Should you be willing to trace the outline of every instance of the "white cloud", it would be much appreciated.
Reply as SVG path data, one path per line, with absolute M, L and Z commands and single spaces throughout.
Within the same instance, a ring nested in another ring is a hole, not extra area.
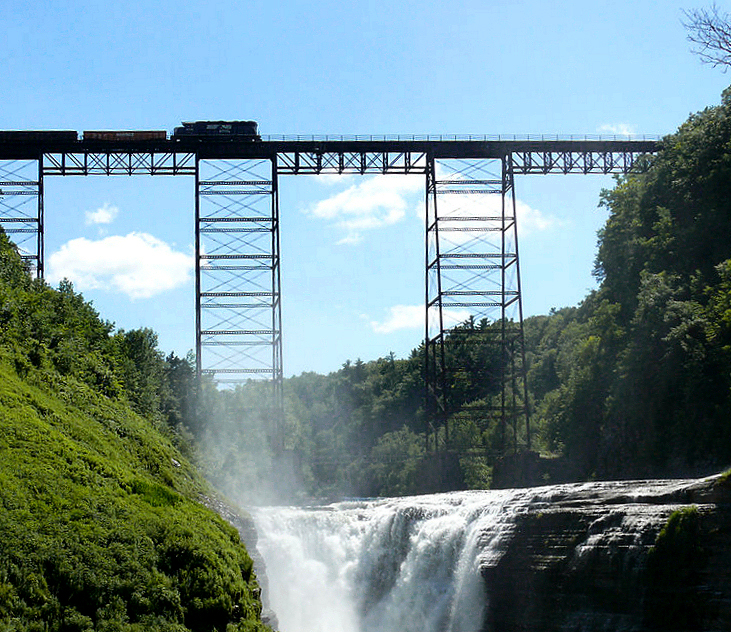
M 479 217 L 500 218 L 502 213 L 502 205 L 501 194 L 491 195 L 451 195 L 439 196 L 439 218 Z M 523 201 L 516 199 L 516 217 L 519 235 L 521 238 L 534 233 L 549 231 L 564 225 L 563 221 L 558 218 L 531 207 Z M 452 243 L 462 243 L 474 239 L 475 233 L 466 231 L 462 232 L 450 232 L 447 238 L 446 233 L 442 236 Z M 494 225 L 495 219 L 491 222 L 483 220 L 464 220 L 459 223 L 459 227 L 464 229 L 475 228 L 485 228 L 489 223 Z M 419 216 L 423 219 L 425 211 L 422 205 L 419 210 Z
M 597 128 L 597 133 L 604 135 L 613 135 L 630 136 L 636 134 L 635 126 L 625 123 L 621 123 L 617 124 L 603 124 Z
M 322 184 L 328 186 L 342 185 L 352 180 L 354 176 L 351 174 L 338 174 L 322 173 L 315 176 L 315 179 Z
M 106 203 L 101 207 L 94 211 L 86 211 L 85 216 L 87 225 L 109 224 L 113 222 L 119 211 L 118 207 Z
M 70 240 L 49 257 L 49 282 L 56 283 L 65 277 L 71 280 L 79 291 L 104 288 L 123 293 L 133 299 L 148 298 L 178 287 L 189 281 L 194 263 L 192 256 L 174 250 L 166 243 L 148 234 L 133 232 L 125 236 L 110 236 L 96 241 L 80 238 Z
M 396 305 L 389 308 L 389 312 L 385 320 L 381 322 L 371 321 L 370 325 L 374 332 L 385 334 L 404 329 L 415 329 L 424 328 L 425 308 L 423 305 Z
M 345 233 L 337 244 L 354 244 L 361 241 L 364 233 L 401 222 L 410 209 L 417 208 L 416 214 L 423 220 L 425 211 L 423 198 L 425 183 L 422 176 L 379 175 L 355 183 L 310 207 L 306 212 L 311 217 L 330 222 Z M 439 197 L 439 217 L 493 217 L 500 216 L 502 209 L 501 195 L 444 195 Z M 554 216 L 548 215 L 520 200 L 516 200 L 516 209 L 519 232 L 521 237 L 534 233 L 546 231 L 562 226 L 562 222 Z M 455 242 L 473 239 L 475 232 L 450 232 L 450 240 Z M 477 228 L 485 225 L 482 220 L 460 222 L 461 228 Z M 348 176 L 329 176 L 329 180 L 322 180 L 330 184 L 338 182 L 347 183 L 352 179 Z M 451 178 L 458 179 L 459 175 L 451 173 Z
M 444 327 L 450 328 L 463 323 L 470 318 L 470 312 L 464 309 L 455 309 L 445 308 L 443 311 Z
M 411 176 L 380 175 L 359 182 L 336 194 L 317 203 L 308 209 L 307 213 L 312 217 L 332 222 L 346 234 L 338 244 L 358 243 L 361 239 L 363 232 L 395 224 L 404 218 L 409 204 L 407 197 L 424 189 L 423 177 Z
M 371 328 L 377 333 L 387 334 L 404 329 L 424 329 L 425 325 L 425 309 L 424 305 L 396 305 L 389 308 L 386 318 L 382 322 L 374 321 L 370 321 Z M 469 318 L 470 314 L 467 310 L 445 309 L 443 314 L 445 327 L 449 328 L 459 324 L 465 321 Z
M 540 210 L 532 208 L 520 200 L 516 200 L 516 212 L 518 224 L 518 230 L 521 237 L 531 233 L 547 231 L 565 225 L 560 219 L 554 216 L 543 214 Z
M 502 198 L 499 191 L 491 194 L 458 194 L 438 196 L 439 218 L 494 218 L 490 220 L 482 219 L 476 220 L 461 220 L 458 225 L 462 229 L 471 229 L 495 227 L 498 218 L 502 217 Z M 554 216 L 545 213 L 528 205 L 528 204 L 517 198 L 515 203 L 518 231 L 521 238 L 534 233 L 548 231 L 564 226 L 565 222 Z M 469 181 L 471 177 L 500 180 L 498 174 L 483 172 L 476 174 L 465 174 L 448 168 L 445 164 L 437 163 L 437 180 Z M 463 244 L 469 241 L 474 241 L 477 234 L 486 234 L 466 230 L 442 233 L 442 238 L 454 245 Z M 417 214 L 423 222 L 425 215 L 425 206 L 423 202 L 417 208 Z M 506 197 L 506 215 L 510 215 L 511 200 Z

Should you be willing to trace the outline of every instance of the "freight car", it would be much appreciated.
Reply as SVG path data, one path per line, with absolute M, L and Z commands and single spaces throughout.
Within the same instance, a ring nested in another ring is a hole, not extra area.
M 76 131 L 36 131 L 32 130 L 24 131 L 4 131 L 0 130 L 0 143 L 12 143 L 16 144 L 29 143 L 37 144 L 44 143 L 69 142 L 74 142 L 78 140 L 78 136 Z
M 258 131 L 258 124 L 254 121 L 198 121 L 194 122 L 183 122 L 181 126 L 174 129 L 173 139 L 190 138 L 208 138 L 215 137 L 221 139 L 239 140 L 243 139 L 250 140 L 261 140 Z
M 83 137 L 84 141 L 101 141 L 105 142 L 124 141 L 129 142 L 167 140 L 167 131 L 154 131 L 146 130 L 144 131 L 83 131 Z

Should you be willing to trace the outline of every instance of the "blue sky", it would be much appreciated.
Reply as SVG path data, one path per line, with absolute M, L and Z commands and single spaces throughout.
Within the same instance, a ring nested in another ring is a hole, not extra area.
M 263 134 L 666 134 L 674 131 L 690 113 L 719 102 L 729 76 L 702 64 L 688 50 L 681 9 L 703 6 L 651 0 L 575 2 L 523 0 L 448 3 L 340 1 L 306 2 L 103 2 L 2 0 L 3 19 L 0 129 L 172 129 L 183 120 L 256 119 Z M 423 333 L 416 307 L 423 302 L 423 188 L 407 179 L 298 177 L 281 179 L 285 375 L 336 370 L 347 358 L 369 360 L 393 352 L 401 358 L 418 345 Z M 193 233 L 193 181 L 186 177 L 76 177 L 46 179 L 46 253 L 50 280 L 66 274 L 105 317 L 125 329 L 149 325 L 159 333 L 161 349 L 184 354 L 194 346 L 192 255 Z M 521 205 L 521 259 L 526 316 L 578 303 L 591 287 L 596 234 L 606 215 L 597 207 L 599 191 L 613 182 L 601 176 L 532 177 L 518 177 L 515 188 Z

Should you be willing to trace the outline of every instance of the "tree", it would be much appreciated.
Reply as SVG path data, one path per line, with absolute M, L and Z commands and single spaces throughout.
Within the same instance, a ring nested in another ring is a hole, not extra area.
M 157 348 L 157 334 L 148 327 L 129 331 L 120 330 L 114 337 L 118 348 L 118 366 L 133 408 L 142 415 L 154 415 L 160 412 L 165 384 L 165 362 L 163 354 Z
M 692 50 L 702 61 L 714 67 L 723 66 L 724 72 L 731 64 L 731 22 L 728 14 L 719 12 L 718 8 L 714 3 L 709 9 L 695 9 L 684 12 L 686 19 L 683 23 L 688 32 L 688 40 L 695 46 Z

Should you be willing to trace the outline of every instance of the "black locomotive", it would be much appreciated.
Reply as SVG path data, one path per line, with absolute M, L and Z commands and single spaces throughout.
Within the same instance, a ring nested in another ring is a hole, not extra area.
M 195 122 L 183 122 L 181 127 L 176 127 L 174 131 L 173 138 L 181 139 L 184 138 L 209 138 L 214 137 L 222 139 L 226 138 L 233 140 L 261 140 L 258 131 L 258 124 L 254 121 L 197 121 Z

